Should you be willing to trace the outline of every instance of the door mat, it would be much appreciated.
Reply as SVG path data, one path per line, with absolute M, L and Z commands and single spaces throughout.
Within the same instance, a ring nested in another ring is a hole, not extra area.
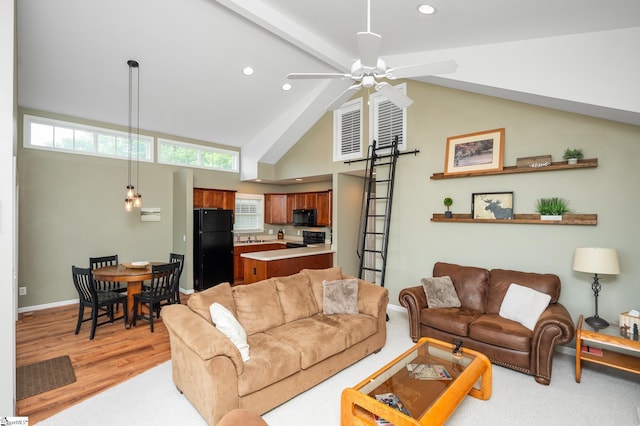
M 68 356 L 63 356 L 55 358 L 16 368 L 16 399 L 19 400 L 53 389 L 75 382 L 76 380 L 72 364 Z

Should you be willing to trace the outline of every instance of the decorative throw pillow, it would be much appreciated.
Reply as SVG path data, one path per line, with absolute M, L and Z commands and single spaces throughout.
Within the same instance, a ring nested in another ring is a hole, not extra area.
M 547 307 L 551 299 L 550 295 L 538 291 L 527 287 L 512 283 L 509 287 L 502 302 L 499 313 L 501 317 L 515 321 L 533 331 L 540 316 Z
M 331 281 L 323 281 L 323 314 L 359 314 L 357 303 L 358 299 L 358 279 L 353 279 L 346 279 Z
M 428 307 L 431 308 L 445 308 L 460 307 L 461 304 L 451 278 L 448 276 L 442 276 L 440 277 L 422 278 L 421 281 L 427 299 Z
M 227 336 L 238 349 L 240 352 L 244 362 L 248 361 L 250 358 L 246 332 L 230 311 L 220 304 L 218 303 L 213 303 L 210 307 L 210 314 L 213 322 L 218 330 Z

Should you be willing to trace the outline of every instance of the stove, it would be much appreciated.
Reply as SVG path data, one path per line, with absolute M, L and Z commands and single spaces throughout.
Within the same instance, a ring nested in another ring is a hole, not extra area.
M 304 230 L 303 233 L 303 242 L 300 243 L 296 242 L 286 242 L 286 248 L 296 248 L 305 247 L 310 244 L 324 244 L 326 235 L 325 232 L 315 231 L 308 231 Z

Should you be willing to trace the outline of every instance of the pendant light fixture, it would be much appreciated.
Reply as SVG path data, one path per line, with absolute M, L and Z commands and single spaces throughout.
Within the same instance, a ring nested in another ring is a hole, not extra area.
M 142 195 L 137 191 L 132 183 L 132 163 L 133 143 L 132 138 L 134 101 L 133 103 L 133 73 L 135 70 L 137 79 L 136 84 L 136 100 L 135 104 L 136 110 L 136 138 L 135 142 L 136 162 L 136 183 L 139 191 L 139 138 L 140 134 L 139 129 L 139 101 L 140 97 L 139 86 L 139 63 L 134 60 L 128 60 L 127 64 L 129 68 L 129 101 L 128 132 L 128 180 L 126 197 L 125 202 L 125 210 L 130 212 L 134 206 L 138 208 L 142 206 Z

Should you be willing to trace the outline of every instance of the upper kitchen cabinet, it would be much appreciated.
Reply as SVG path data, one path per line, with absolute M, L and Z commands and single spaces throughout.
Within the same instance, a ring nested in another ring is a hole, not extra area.
M 271 224 L 287 224 L 287 194 L 264 194 L 264 222 Z
M 223 190 L 203 188 L 194 188 L 193 203 L 194 208 L 216 208 L 230 210 L 235 210 L 235 195 L 236 191 L 228 190 Z
M 274 224 L 289 224 L 293 223 L 293 209 L 317 209 L 317 226 L 331 226 L 332 216 L 332 190 L 327 191 L 280 194 L 265 194 L 265 223 Z

